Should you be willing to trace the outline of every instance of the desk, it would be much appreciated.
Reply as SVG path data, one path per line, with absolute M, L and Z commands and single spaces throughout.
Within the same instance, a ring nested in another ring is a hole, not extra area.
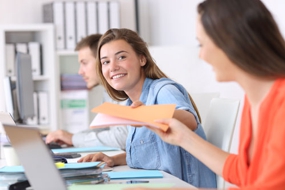
M 175 187 L 194 188 L 193 186 L 183 181 L 178 178 L 167 173 L 162 171 L 162 173 L 164 177 L 162 178 L 146 179 L 151 183 L 170 183 L 175 184 Z M 124 166 L 117 166 L 113 167 L 113 172 L 121 171 L 138 170 L 142 170 L 140 169 L 132 169 L 126 165 Z M 108 151 L 103 153 L 109 156 L 111 156 L 119 154 L 125 152 L 123 151 Z M 112 180 L 111 179 L 110 184 L 114 184 L 127 181 L 129 180 Z M 77 162 L 78 158 L 75 159 L 68 159 L 68 162 L 71 163 Z M 0 162 L 0 167 L 5 166 L 5 160 L 1 159 Z M 89 153 L 79 153 L 83 156 L 87 155 Z M 7 190 L 7 188 L 1 188 L 0 186 L 0 190 L 4 189 Z
M 171 183 L 175 184 L 175 187 L 182 187 L 195 188 L 195 187 L 185 182 L 174 176 L 163 171 L 161 171 L 163 175 L 163 178 L 159 178 L 147 179 L 150 183 Z M 126 165 L 122 166 L 117 166 L 113 167 L 113 172 L 125 171 L 136 170 L 142 170 L 140 169 L 133 169 Z M 124 151 L 107 151 L 103 153 L 109 156 L 113 156 L 119 154 L 124 153 Z M 111 180 L 110 183 L 117 183 L 129 181 L 130 180 Z M 79 158 L 75 159 L 68 159 L 69 164 L 70 163 L 77 162 L 77 161 Z M 83 156 L 87 155 L 89 153 L 79 153 Z

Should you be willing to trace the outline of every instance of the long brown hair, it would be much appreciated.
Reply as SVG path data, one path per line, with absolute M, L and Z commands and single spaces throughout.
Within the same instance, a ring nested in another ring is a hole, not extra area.
M 199 4 L 197 10 L 201 17 L 201 22 L 207 34 L 219 48 L 223 50 L 231 61 L 240 68 L 249 73 L 259 77 L 271 77 L 269 78 L 285 77 L 285 43 L 276 23 L 268 10 L 260 0 L 206 0 Z
M 153 59 L 149 51 L 146 43 L 142 40 L 137 33 L 131 30 L 127 29 L 109 29 L 101 38 L 98 45 L 97 53 L 96 66 L 98 75 L 100 78 L 102 85 L 103 85 L 110 96 L 112 98 L 116 100 L 121 101 L 125 100 L 128 98 L 127 94 L 123 91 L 118 91 L 111 87 L 106 80 L 103 75 L 102 70 L 102 65 L 100 62 L 100 51 L 103 45 L 112 41 L 119 40 L 123 40 L 127 42 L 133 49 L 136 53 L 137 55 L 141 55 L 145 57 L 146 59 L 146 64 L 141 68 L 144 70 L 145 76 L 152 79 L 167 78 L 168 78 L 166 74 L 162 72 Z M 189 94 L 189 97 L 197 114 L 200 121 L 201 123 L 201 120 L 200 115 L 196 106 L 191 96 Z

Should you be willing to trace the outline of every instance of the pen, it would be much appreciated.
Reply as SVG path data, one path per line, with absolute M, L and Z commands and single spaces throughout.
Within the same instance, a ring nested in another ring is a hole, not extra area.
M 126 182 L 127 184 L 140 183 L 149 183 L 149 181 L 143 180 L 131 180 Z
M 96 166 L 99 167 L 103 166 L 104 167 L 105 166 L 105 162 L 101 162 Z

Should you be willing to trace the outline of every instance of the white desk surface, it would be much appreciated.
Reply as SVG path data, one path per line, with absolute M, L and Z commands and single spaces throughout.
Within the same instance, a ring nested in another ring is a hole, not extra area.
M 163 176 L 163 178 L 158 178 L 148 179 L 146 180 L 152 183 L 171 183 L 175 184 L 175 187 L 182 187 L 195 188 L 195 187 L 185 182 L 174 176 L 163 171 L 162 170 Z M 122 166 L 117 166 L 113 167 L 113 172 L 120 171 L 141 170 L 142 169 L 133 169 L 126 165 Z M 124 153 L 124 151 L 108 151 L 103 153 L 109 156 L 113 156 L 119 154 Z M 111 180 L 110 183 L 117 183 L 129 181 L 130 180 Z M 68 162 L 72 163 L 73 162 L 77 162 L 78 159 L 68 159 Z M 83 156 L 87 155 L 89 153 L 79 153 Z
M 182 187 L 187 188 L 185 187 L 191 188 L 195 188 L 195 187 L 183 181 L 178 178 L 167 173 L 163 171 L 162 170 L 163 176 L 163 178 L 161 178 L 145 179 L 147 180 L 151 183 L 170 183 L 175 184 L 175 187 Z M 139 170 L 141 169 L 132 169 L 126 165 L 124 166 L 115 166 L 112 171 L 116 172 L 117 171 L 122 171 Z M 106 152 L 102 152 L 109 156 L 111 156 L 119 154 L 125 152 L 123 151 L 110 151 Z M 110 183 L 112 184 L 123 183 L 129 180 L 111 180 Z M 5 161 L 4 159 L 0 159 L 0 167 L 6 166 L 5 165 Z M 75 159 L 68 159 L 68 161 L 69 163 L 76 162 L 79 158 Z M 79 153 L 83 156 L 87 155 L 89 153 Z

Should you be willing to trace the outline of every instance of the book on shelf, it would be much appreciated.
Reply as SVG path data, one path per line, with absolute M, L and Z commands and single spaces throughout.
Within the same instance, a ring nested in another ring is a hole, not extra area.
M 61 82 L 61 90 L 81 90 L 88 89 L 86 83 L 81 75 L 75 74 L 61 74 L 60 80 Z

